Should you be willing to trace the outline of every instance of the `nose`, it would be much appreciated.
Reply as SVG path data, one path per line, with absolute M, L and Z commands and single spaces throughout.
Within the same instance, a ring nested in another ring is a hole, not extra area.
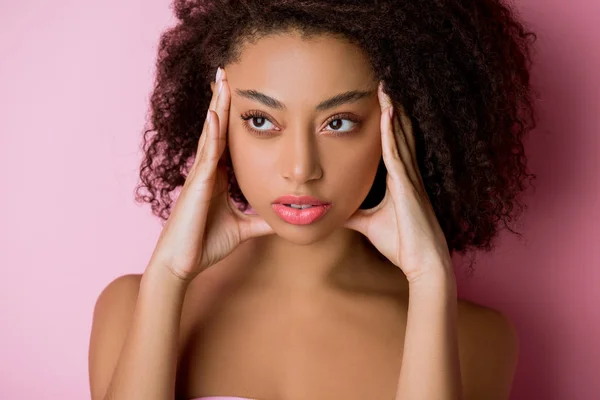
M 299 131 L 293 132 L 288 129 L 284 138 L 280 155 L 281 174 L 283 178 L 298 186 L 306 183 L 312 180 L 316 180 L 322 177 L 322 170 L 320 162 L 319 150 L 317 144 L 317 139 L 313 133 L 308 131 Z

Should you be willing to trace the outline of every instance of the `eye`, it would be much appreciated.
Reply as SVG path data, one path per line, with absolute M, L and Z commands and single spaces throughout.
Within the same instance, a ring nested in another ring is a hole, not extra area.
M 252 117 L 248 119 L 249 121 L 256 122 L 256 124 L 250 123 L 253 129 L 261 130 L 265 130 L 265 131 L 270 129 L 268 125 L 269 124 L 273 125 L 264 117 Z M 266 129 L 261 129 L 264 128 Z
M 240 116 L 243 121 L 243 125 L 249 130 L 260 136 L 262 135 L 266 135 L 266 132 L 272 130 L 274 126 L 265 115 L 259 112 L 251 111 L 247 113 Z
M 329 131 L 334 133 L 334 135 L 340 135 L 352 133 L 357 129 L 360 122 L 357 118 L 351 115 L 345 114 L 339 114 L 331 117 L 327 123 L 327 127 L 333 128 Z
M 327 126 L 332 128 L 333 131 L 340 132 L 349 132 L 353 129 L 355 122 L 349 119 L 336 118 L 330 122 L 329 122 Z
M 270 131 L 278 130 L 265 114 L 261 112 L 253 110 L 241 115 L 244 127 L 258 136 L 270 136 Z M 352 114 L 336 114 L 328 119 L 325 126 L 333 129 L 324 129 L 334 136 L 341 136 L 354 133 L 360 124 L 360 120 Z

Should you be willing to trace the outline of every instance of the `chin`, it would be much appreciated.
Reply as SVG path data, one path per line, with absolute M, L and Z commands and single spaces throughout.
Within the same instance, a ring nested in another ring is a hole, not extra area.
M 320 241 L 331 233 L 330 231 L 318 230 L 311 229 L 311 230 L 306 229 L 306 226 L 302 227 L 292 226 L 289 228 L 277 228 L 273 225 L 272 225 L 276 235 L 280 238 L 285 240 L 296 245 L 303 246 L 310 245 Z

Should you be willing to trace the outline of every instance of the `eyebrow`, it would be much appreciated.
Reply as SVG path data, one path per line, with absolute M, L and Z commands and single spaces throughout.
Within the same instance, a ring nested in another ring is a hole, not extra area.
M 338 94 L 318 104 L 315 108 L 316 111 L 323 111 L 329 109 L 348 103 L 357 101 L 374 93 L 374 90 L 366 91 L 353 90 Z M 278 100 L 263 93 L 253 90 L 248 90 L 236 89 L 235 93 L 241 97 L 256 101 L 268 107 L 278 110 L 287 110 L 285 104 Z

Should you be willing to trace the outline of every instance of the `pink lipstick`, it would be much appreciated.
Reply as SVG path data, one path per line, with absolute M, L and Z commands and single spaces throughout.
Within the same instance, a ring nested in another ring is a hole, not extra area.
M 321 218 L 328 211 L 331 206 L 331 204 L 314 197 L 308 196 L 298 196 L 288 195 L 277 198 L 272 204 L 272 208 L 281 219 L 291 224 L 298 225 L 307 225 L 315 222 Z

